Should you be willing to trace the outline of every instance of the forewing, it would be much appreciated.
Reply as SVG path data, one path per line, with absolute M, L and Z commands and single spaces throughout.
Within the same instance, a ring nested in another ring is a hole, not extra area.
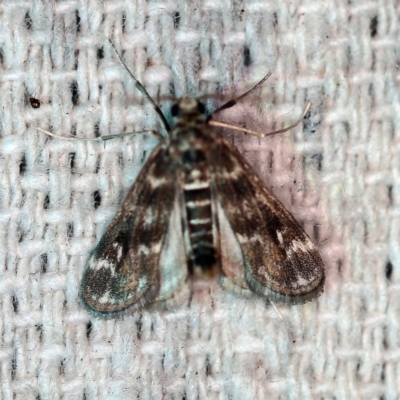
M 244 271 L 244 280 L 237 276 L 236 283 L 243 287 L 243 280 L 251 290 L 272 300 L 289 304 L 298 304 L 306 302 L 322 293 L 325 276 L 323 263 L 318 250 L 304 231 L 284 207 L 263 185 L 250 166 L 242 157 L 233 145 L 221 137 L 216 137 L 214 146 L 210 156 L 210 164 L 214 166 L 213 177 L 217 195 L 223 211 L 242 250 Z M 228 268 L 222 263 L 223 272 L 229 277 L 233 270 Z
M 167 143 L 162 143 L 153 152 L 126 198 L 121 208 L 96 247 L 85 269 L 81 285 L 81 298 L 86 309 L 93 315 L 105 318 L 111 318 L 129 308 L 134 311 L 153 301 L 158 296 L 160 289 L 160 276 L 159 259 L 168 228 L 170 216 L 175 197 L 176 189 L 174 174 L 174 165 L 167 153 Z

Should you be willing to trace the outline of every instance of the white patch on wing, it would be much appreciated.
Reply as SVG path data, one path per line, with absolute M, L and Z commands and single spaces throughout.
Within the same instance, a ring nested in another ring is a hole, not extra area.
M 311 241 L 307 238 L 307 241 L 303 241 L 293 240 L 291 244 L 289 246 L 290 249 L 295 252 L 299 251 L 303 252 L 307 252 L 312 249 L 314 248 L 314 247 Z
M 147 288 L 148 284 L 148 278 L 143 276 L 139 278 L 138 282 L 137 291 L 142 292 L 144 288 Z
M 109 290 L 102 295 L 102 296 L 97 299 L 97 302 L 101 304 L 108 304 L 113 303 L 112 297 L 110 297 L 110 295 Z
M 151 207 L 148 207 L 145 213 L 144 220 L 144 225 L 147 226 L 151 226 L 154 222 L 154 216 Z
M 169 183 L 169 178 L 163 178 L 159 176 L 155 177 L 150 174 L 147 177 L 146 181 L 150 186 L 152 190 L 153 190 L 159 187 L 160 186 L 164 185 L 167 183 Z
M 296 282 L 298 287 L 301 287 L 308 286 L 314 279 L 312 276 L 311 279 L 307 280 L 303 278 L 305 277 L 298 276 L 297 278 L 297 282 Z
M 305 279 L 303 275 L 301 276 L 298 274 L 297 273 L 296 279 L 291 279 L 291 283 L 290 285 L 291 289 L 299 289 L 304 287 L 308 287 L 314 280 L 314 277 L 312 276 L 311 275 L 310 279 Z
M 225 171 L 221 171 L 220 175 L 222 179 L 231 180 L 235 181 L 239 179 L 242 175 L 243 171 L 243 169 L 241 165 L 236 162 L 238 161 L 234 158 L 231 158 L 231 161 L 235 164 L 235 168 L 234 169 L 230 171 L 226 170 Z
M 238 233 L 236 233 L 236 236 L 239 242 L 243 244 L 243 243 L 247 243 L 248 239 L 248 237 L 246 236 L 241 235 Z
M 306 238 L 308 239 L 306 241 L 292 240 L 292 241 L 286 248 L 286 253 L 288 258 L 292 258 L 297 253 L 301 252 L 303 253 L 307 253 L 316 248 L 314 246 L 310 239 Z
M 141 255 L 148 256 L 150 253 L 151 252 L 149 247 L 145 245 L 140 245 L 139 244 L 137 253 Z
M 108 269 L 112 271 L 112 273 L 114 273 L 115 265 L 115 263 L 111 262 L 108 260 L 104 258 L 100 259 L 91 258 L 87 267 L 89 269 L 93 271 L 97 271 L 101 269 Z
M 280 244 L 283 245 L 284 243 L 282 233 L 280 231 L 276 231 L 277 238 Z
M 238 240 L 240 244 L 245 244 L 251 242 L 257 242 L 261 243 L 266 240 L 260 235 L 256 233 L 255 233 L 250 237 L 241 235 L 238 233 L 236 233 L 237 240 Z
M 159 253 L 161 249 L 162 242 L 160 240 L 159 242 L 152 244 L 151 251 L 154 253 Z M 168 233 L 167 234 L 168 236 Z
M 116 242 L 112 244 L 113 249 L 116 250 L 116 257 L 118 263 L 121 259 L 123 252 L 123 247 L 120 245 L 121 244 Z

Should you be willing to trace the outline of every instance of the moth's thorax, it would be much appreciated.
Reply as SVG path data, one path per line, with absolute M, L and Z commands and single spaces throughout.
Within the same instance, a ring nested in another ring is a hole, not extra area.
M 175 116 L 173 128 L 169 135 L 171 145 L 169 150 L 171 155 L 177 163 L 181 164 L 183 168 L 188 169 L 194 167 L 198 164 L 204 162 L 204 151 L 207 147 L 207 143 L 209 143 L 209 125 L 207 124 L 205 114 L 199 111 L 199 102 L 194 99 L 185 97 L 180 99 L 173 107 L 173 111 L 175 106 Z
M 204 111 L 204 105 L 198 100 L 194 98 L 188 97 L 181 97 L 173 107 L 175 107 L 176 111 L 175 113 L 178 118 L 185 116 L 196 116 L 201 117 L 205 122 L 206 118 Z
M 207 118 L 204 112 L 204 107 L 201 102 L 195 99 L 187 97 L 183 97 L 176 103 L 171 107 L 171 112 L 174 117 L 174 123 L 173 125 L 174 129 L 171 133 L 172 137 L 176 127 L 177 128 L 193 128 L 202 126 L 206 126 L 206 122 Z
M 182 164 L 182 167 L 186 167 L 193 166 L 204 161 L 204 157 L 208 136 L 208 128 L 206 124 L 197 124 L 195 125 L 179 125 L 174 127 L 170 134 L 170 146 L 169 151 L 171 155 L 177 163 Z M 195 151 L 198 156 L 193 156 Z M 203 152 L 203 156 L 199 155 Z

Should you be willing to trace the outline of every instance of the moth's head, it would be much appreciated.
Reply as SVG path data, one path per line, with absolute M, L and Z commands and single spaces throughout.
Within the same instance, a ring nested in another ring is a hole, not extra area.
M 171 110 L 171 115 L 175 118 L 183 118 L 187 117 L 192 118 L 199 118 L 205 121 L 206 119 L 206 110 L 204 104 L 198 100 L 193 98 L 187 97 L 182 97 L 177 102 L 172 105 Z

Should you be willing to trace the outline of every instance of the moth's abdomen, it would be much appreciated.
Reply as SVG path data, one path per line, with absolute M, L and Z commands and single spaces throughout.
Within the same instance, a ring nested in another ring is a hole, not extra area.
M 184 166 L 182 187 L 183 189 L 184 205 L 186 212 L 187 227 L 190 244 L 190 248 L 189 257 L 195 273 L 205 278 L 210 278 L 215 274 L 217 257 L 214 241 L 213 232 L 213 214 L 211 198 L 210 181 L 209 170 L 204 155 L 200 150 L 193 148 L 185 151 L 182 155 L 182 162 Z
M 204 189 L 184 190 L 186 212 L 188 223 L 189 234 L 192 250 L 192 261 L 202 267 L 206 268 L 215 264 L 216 260 L 212 231 L 212 219 L 211 196 L 210 188 L 202 188 Z

